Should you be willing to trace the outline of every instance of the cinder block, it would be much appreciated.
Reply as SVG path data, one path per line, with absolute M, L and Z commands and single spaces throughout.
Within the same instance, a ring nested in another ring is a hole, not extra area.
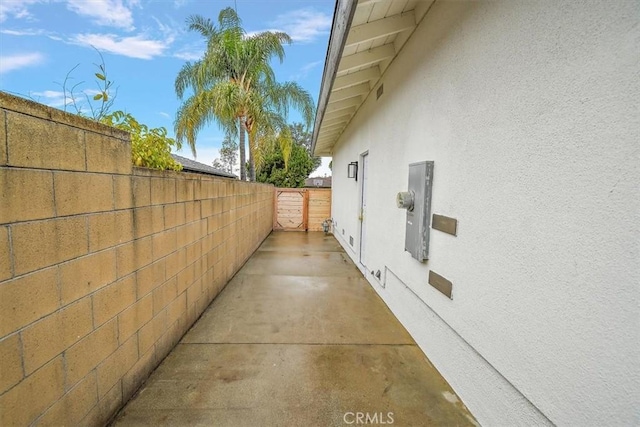
M 214 215 L 222 213 L 223 209 L 223 198 L 217 197 L 219 198 L 214 199 L 213 209 L 212 214 L 214 214 Z
M 88 334 L 93 330 L 91 310 L 91 302 L 89 298 L 85 298 L 29 326 L 21 333 L 22 337 L 24 353 L 24 363 L 25 373 L 28 375 Z
M 61 295 L 63 305 L 69 303 L 85 296 L 116 280 L 116 249 L 112 248 L 70 261 L 60 265 L 61 285 Z
M 0 166 L 7 164 L 7 155 L 6 134 L 6 122 L 5 111 L 0 110 Z
M 186 247 L 190 242 L 189 229 L 190 231 L 190 224 L 186 224 L 181 226 L 180 226 L 175 229 L 176 233 L 176 241 L 178 249 Z
M 177 203 L 175 204 L 169 204 L 163 206 L 164 212 L 164 223 L 165 229 L 168 229 L 185 224 L 185 203 Z
M 72 259 L 87 253 L 88 249 L 86 226 L 86 221 L 84 217 L 71 217 L 24 223 L 12 225 L 12 241 L 15 271 L 15 275 L 20 275 Z
M 172 278 L 160 286 L 153 290 L 153 311 L 154 317 L 167 306 L 172 301 L 176 298 L 177 294 L 177 283 L 176 278 Z
M 209 199 L 214 197 L 214 186 L 213 181 L 207 178 L 201 178 L 201 197 L 204 201 L 204 199 Z
M 133 210 L 124 210 L 122 211 L 113 211 L 96 214 L 89 216 L 89 250 L 93 252 L 120 244 L 128 242 L 133 240 Z
M 136 275 L 132 274 L 104 287 L 92 295 L 93 301 L 93 317 L 96 328 L 111 319 L 131 305 L 136 302 Z
M 11 168 L 0 168 L 0 197 L 3 207 L 0 211 L 0 223 L 6 223 L 54 217 L 53 174 L 49 171 L 45 171 Z
M 64 376 L 62 356 L 59 356 L 25 379 L 10 390 L 0 396 L 0 426 L 29 425 L 47 408 L 61 397 L 64 392 Z
M 166 281 L 165 276 L 165 259 L 161 259 L 141 269 L 136 272 L 137 280 L 137 291 L 138 299 L 146 295 Z
M 189 245 L 186 247 L 187 251 L 187 259 L 192 262 L 196 261 L 201 257 L 202 253 L 201 248 L 201 244 L 202 240 L 198 240 L 193 243 Z
M 85 131 L 87 166 L 88 171 L 102 172 L 120 174 L 130 174 L 132 169 L 131 145 L 129 141 L 125 141 L 90 131 Z
M 138 333 L 139 347 L 139 354 L 143 354 L 153 347 L 155 343 L 165 331 L 167 327 L 167 311 L 163 310 L 158 313 L 153 319 L 141 328 Z
M 217 232 L 220 228 L 221 219 L 221 215 L 217 214 L 219 215 L 213 215 L 207 218 L 208 224 L 207 230 L 208 234 L 211 234 Z
M 213 235 L 209 234 L 202 238 L 201 240 L 201 250 L 202 256 L 206 256 L 213 248 L 213 242 L 214 238 Z
M 124 343 L 111 355 L 97 367 L 98 387 L 98 395 L 101 397 L 109 392 L 118 381 L 123 377 L 125 373 L 131 369 L 138 359 L 138 347 L 137 336 L 134 335 Z
M 207 218 L 213 215 L 213 211 L 214 199 L 205 199 L 200 201 L 200 206 L 201 210 L 200 217 L 203 218 Z
M 89 412 L 84 419 L 79 422 L 79 426 L 100 426 L 107 425 L 107 423 L 121 406 L 123 405 L 122 400 L 122 382 L 119 381 L 111 390 L 109 390 Z
M 122 380 L 122 392 L 123 400 L 126 401 L 132 397 L 134 393 L 157 365 L 154 349 L 150 347 L 150 350 L 140 355 L 139 359 L 136 363 L 124 376 Z
M 187 299 L 187 293 L 183 292 L 176 297 L 167 307 L 168 315 L 168 324 L 172 325 L 184 316 L 186 319 Z
M 219 180 L 218 182 L 217 197 L 225 197 L 228 195 L 229 189 L 228 191 L 229 183 L 229 182 L 225 180 Z
M 196 279 L 200 278 L 201 277 L 205 274 L 208 269 L 208 260 L 206 256 L 200 256 L 196 261 L 194 264 L 194 274 Z
M 18 334 L 15 334 L 1 340 L 0 341 L 0 395 L 22 380 L 23 376 L 23 371 L 21 355 L 20 343 Z
M 206 197 L 206 189 L 201 178 L 197 178 L 199 179 L 192 180 L 194 189 L 194 197 L 193 195 L 194 200 L 201 200 Z
M 151 203 L 154 205 L 159 204 L 176 203 L 176 180 L 173 178 L 164 177 L 162 178 L 151 178 Z
M 196 301 L 202 297 L 203 293 L 202 281 L 199 280 L 194 283 L 188 288 L 186 293 L 187 299 L 186 303 L 188 307 L 190 307 L 197 302 Z
M 115 351 L 118 346 L 118 339 L 117 320 L 113 319 L 98 329 L 94 331 L 65 352 L 66 366 L 66 385 L 70 386 L 76 383 L 86 375 L 111 354 Z
M 32 322 L 37 320 L 55 311 L 60 307 L 57 274 L 57 266 L 43 270 L 5 282 L 0 284 L 0 337 L 16 331 Z
M 114 205 L 115 209 L 128 209 L 134 207 L 134 196 L 132 184 L 133 177 L 129 176 L 123 176 L 116 175 L 112 176 L 113 181 L 114 193 Z
M 179 294 L 183 292 L 195 281 L 194 266 L 195 264 L 191 264 L 180 272 L 177 276 L 177 288 Z
M 182 178 L 177 178 L 176 181 L 176 190 L 177 202 L 181 202 L 190 201 L 194 200 L 194 181 L 190 179 Z
M 157 233 L 164 230 L 164 211 L 163 206 L 155 206 L 151 207 L 147 207 L 137 208 L 133 210 L 134 237 L 138 238 L 150 235 L 150 234 Z
M 135 176 L 131 178 L 133 197 L 133 206 L 137 207 L 141 207 L 150 205 L 151 201 L 151 182 L 149 177 L 143 177 Z
M 149 294 L 118 315 L 119 341 L 121 343 L 125 342 L 131 335 L 135 334 L 138 330 L 152 319 L 153 315 L 153 298 L 151 294 Z
M 137 239 L 129 243 L 117 247 L 117 278 L 123 277 L 151 263 L 153 259 L 152 254 L 152 238 L 150 237 L 141 239 Z
M 160 361 L 164 359 L 175 345 L 176 345 L 180 338 L 181 322 L 177 321 L 169 325 L 167 329 L 163 334 L 158 340 L 155 345 L 155 358 Z
M 222 212 L 227 212 L 231 210 L 231 201 L 232 197 L 230 195 L 229 197 L 225 197 L 221 199 L 222 205 Z
M 171 229 L 165 231 L 161 233 L 154 234 L 152 237 L 153 241 L 153 254 L 154 260 L 164 257 L 173 252 L 177 249 L 177 238 L 176 229 Z
M 0 281 L 2 281 L 12 277 L 12 265 L 10 249 L 9 236 L 9 230 L 8 226 L 0 226 Z M 0 336 L 4 335 L 0 333 Z
M 166 261 L 166 279 L 168 279 L 176 275 L 176 274 L 187 266 L 186 248 L 180 249 L 167 256 Z
M 54 172 L 54 179 L 56 206 L 58 216 L 63 216 L 84 213 L 105 211 L 113 209 L 113 182 L 110 175 L 104 174 L 69 172 Z
M 15 166 L 49 169 L 70 170 L 82 171 L 86 168 L 85 156 L 84 131 L 70 126 L 28 116 L 23 114 L 6 111 L 7 125 L 8 165 Z
M 96 376 L 95 372 L 91 372 L 70 390 L 37 420 L 37 426 L 50 426 L 77 425 L 98 402 Z
M 201 219 L 200 218 L 200 202 L 191 201 L 185 203 L 185 220 L 187 223 Z

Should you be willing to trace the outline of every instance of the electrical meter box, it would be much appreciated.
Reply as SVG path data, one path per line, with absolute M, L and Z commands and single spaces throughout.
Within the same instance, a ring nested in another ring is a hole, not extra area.
M 426 161 L 409 164 L 408 191 L 398 193 L 397 200 L 397 207 L 406 209 L 405 240 L 405 250 L 410 253 L 412 257 L 422 262 L 428 259 L 429 238 L 432 188 L 434 161 Z

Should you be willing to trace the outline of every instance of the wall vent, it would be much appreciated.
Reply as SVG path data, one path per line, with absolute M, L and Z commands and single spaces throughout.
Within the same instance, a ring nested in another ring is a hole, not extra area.
M 382 83 L 378 88 L 377 91 L 377 98 L 375 99 L 379 99 L 382 95 L 384 91 L 384 87 Z

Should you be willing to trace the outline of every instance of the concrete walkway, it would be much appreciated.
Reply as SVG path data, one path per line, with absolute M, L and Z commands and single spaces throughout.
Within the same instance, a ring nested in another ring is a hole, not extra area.
M 271 234 L 154 373 L 140 391 L 119 414 L 114 424 L 118 426 L 160 425 L 245 426 L 333 426 L 366 424 L 392 424 L 402 426 L 450 426 L 473 425 L 473 418 L 362 275 L 333 237 L 318 233 L 280 233 Z

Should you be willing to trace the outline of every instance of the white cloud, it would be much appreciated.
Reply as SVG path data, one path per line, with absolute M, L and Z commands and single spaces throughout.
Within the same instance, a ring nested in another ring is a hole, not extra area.
M 23 19 L 32 18 L 32 16 L 28 10 L 28 6 L 43 1 L 41 0 L 3 0 L 0 4 L 0 22 L 4 22 L 7 18 L 11 17 L 19 19 Z
M 32 53 L 20 54 L 14 55 L 0 56 L 0 74 L 6 73 L 26 67 L 33 66 L 37 65 L 43 62 L 45 58 L 41 53 L 36 52 Z
M 66 98 L 64 92 L 60 90 L 47 90 L 30 92 L 29 97 L 38 102 L 53 107 L 74 112 L 78 110 L 88 113 L 90 109 L 91 98 L 101 92 L 94 89 L 87 89 L 71 93 L 71 89 L 67 87 L 66 90 L 67 91 Z
M 67 8 L 80 15 L 90 17 L 94 23 L 98 25 L 115 27 L 127 30 L 135 30 L 132 8 L 140 3 L 136 0 L 124 2 L 121 0 L 67 0 Z
M 172 118 L 171 117 L 168 113 L 164 112 L 158 112 L 158 114 L 168 119 Z
M 292 76 L 291 79 L 294 80 L 301 80 L 307 77 L 311 70 L 324 63 L 322 62 L 324 61 L 314 61 L 304 65 L 304 66 L 299 69 L 298 73 Z
M 300 42 L 310 42 L 328 33 L 331 27 L 332 21 L 331 16 L 321 12 L 316 11 L 310 8 L 306 8 L 289 12 L 278 16 L 272 24 L 284 31 L 291 36 L 292 40 Z
M 165 41 L 149 39 L 142 35 L 127 37 L 122 37 L 112 34 L 98 34 L 88 33 L 75 35 L 70 41 L 71 43 L 86 46 L 92 46 L 101 51 L 105 51 L 129 57 L 143 59 L 152 59 L 153 57 L 161 55 L 171 42 L 171 40 Z
M 180 32 L 179 25 L 173 19 L 169 19 L 170 23 L 169 24 L 165 24 L 158 19 L 154 16 L 151 17 L 156 23 L 159 30 L 167 40 L 173 41 Z
M 47 105 L 53 107 L 63 107 L 65 104 L 65 99 L 63 91 L 46 90 L 41 92 L 34 92 L 30 93 L 30 96 L 39 102 Z M 66 104 L 70 104 L 70 99 L 66 99 Z
M 204 54 L 204 49 L 193 49 L 185 48 L 173 54 L 175 58 L 181 59 L 187 61 L 194 61 L 202 58 Z
M 33 36 L 48 35 L 47 32 L 41 29 L 32 29 L 16 30 L 6 29 L 2 29 L 1 28 L 0 33 L 13 36 Z
M 189 1 L 190 0 L 174 0 L 174 7 L 177 9 L 182 7 L 186 5 Z

